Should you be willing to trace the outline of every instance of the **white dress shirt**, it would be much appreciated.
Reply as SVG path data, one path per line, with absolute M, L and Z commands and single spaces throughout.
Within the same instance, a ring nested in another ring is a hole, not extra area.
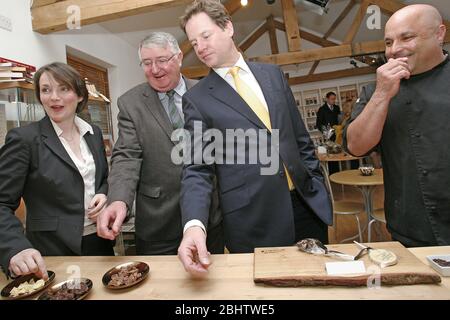
M 239 58 L 237 62 L 231 67 L 238 66 L 239 70 L 238 74 L 242 81 L 244 81 L 252 90 L 260 100 L 266 109 L 268 111 L 268 106 L 264 96 L 261 88 L 255 77 L 243 58 L 241 54 L 239 54 Z M 213 68 L 214 71 L 222 78 L 237 92 L 233 76 L 229 73 L 230 67 L 223 67 L 221 68 Z M 191 227 L 197 226 L 202 228 L 206 234 L 206 229 L 202 222 L 198 219 L 194 219 L 187 222 L 184 227 L 184 232 Z
M 85 210 L 84 223 L 84 230 L 83 235 L 88 235 L 96 232 L 95 222 L 89 219 L 87 215 L 90 203 L 95 194 L 95 180 L 96 168 L 93 156 L 83 136 L 88 133 L 94 134 L 92 126 L 77 116 L 75 116 L 75 124 L 80 134 L 80 147 L 82 159 L 79 159 L 71 149 L 67 140 L 62 135 L 63 131 L 61 129 L 55 122 L 50 119 L 54 129 L 65 149 L 76 166 L 84 182 L 84 206 Z

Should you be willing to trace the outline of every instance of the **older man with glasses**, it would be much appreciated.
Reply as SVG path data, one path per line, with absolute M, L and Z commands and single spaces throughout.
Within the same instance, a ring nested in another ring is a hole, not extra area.
M 136 196 L 136 213 L 135 226 L 136 254 L 141 255 L 176 254 L 183 234 L 179 201 L 182 166 L 171 161 L 171 152 L 175 145 L 171 139 L 172 131 L 184 127 L 184 118 L 182 110 L 182 95 L 197 82 L 184 78 L 180 72 L 183 55 L 175 38 L 170 34 L 163 32 L 155 32 L 144 38 L 139 47 L 138 54 L 147 82 L 133 88 L 121 96 L 118 100 L 119 113 L 118 118 L 119 136 L 113 150 L 111 171 L 109 177 L 108 207 L 100 214 L 98 225 L 98 234 L 107 239 L 115 239 L 119 233 L 122 224 L 131 208 Z M 211 217 L 208 228 L 209 239 L 208 248 L 212 253 L 223 253 L 224 247 L 220 213 L 217 194 L 214 190 L 214 200 L 210 206 Z

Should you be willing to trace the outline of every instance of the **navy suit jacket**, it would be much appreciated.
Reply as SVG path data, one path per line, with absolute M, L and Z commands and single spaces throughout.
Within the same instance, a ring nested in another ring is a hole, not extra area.
M 232 252 L 252 252 L 255 247 L 292 245 L 295 240 L 295 229 L 292 205 L 283 165 L 287 168 L 298 192 L 312 211 L 326 224 L 331 225 L 333 217 L 331 203 L 328 192 L 323 182 L 323 178 L 313 144 L 296 107 L 295 100 L 282 71 L 278 66 L 258 63 L 248 63 L 263 92 L 268 105 L 272 129 L 279 129 L 279 168 L 275 175 L 260 175 L 262 164 L 186 164 L 183 171 L 181 201 L 183 224 L 192 219 L 197 219 L 207 226 L 213 175 L 217 176 L 220 193 L 220 201 L 224 217 L 224 225 L 226 246 Z M 185 116 L 185 128 L 193 134 L 195 120 L 201 122 L 204 131 L 211 128 L 220 130 L 225 135 L 225 129 L 266 129 L 262 122 L 233 88 L 215 72 L 211 71 L 209 75 L 203 79 L 183 96 L 183 109 Z M 267 141 L 272 142 L 270 133 Z M 208 142 L 204 142 L 203 147 L 207 146 Z M 248 153 L 248 142 L 245 147 Z

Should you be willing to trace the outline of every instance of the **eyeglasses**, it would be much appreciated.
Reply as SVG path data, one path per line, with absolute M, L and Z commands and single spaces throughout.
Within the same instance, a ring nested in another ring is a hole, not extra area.
M 162 68 L 167 67 L 168 63 L 178 54 L 174 54 L 168 58 L 159 58 L 153 61 L 149 59 L 142 60 L 140 63 L 140 66 L 146 68 L 151 68 L 154 63 L 158 68 Z

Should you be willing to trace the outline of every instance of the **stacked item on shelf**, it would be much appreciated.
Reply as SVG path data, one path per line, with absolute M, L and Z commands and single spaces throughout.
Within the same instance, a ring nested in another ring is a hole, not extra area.
M 0 57 L 0 83 L 5 82 L 27 82 L 32 83 L 34 74 L 37 69 L 33 66 L 12 60 Z

